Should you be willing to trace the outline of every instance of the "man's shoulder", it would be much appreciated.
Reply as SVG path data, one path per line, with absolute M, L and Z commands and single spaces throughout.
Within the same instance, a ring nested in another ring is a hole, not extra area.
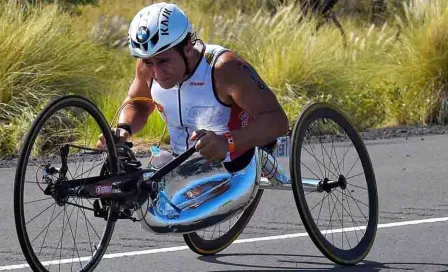
M 207 62 L 210 66 L 214 66 L 219 56 L 225 52 L 230 51 L 230 50 L 220 45 L 216 44 L 204 44 L 205 48 L 205 58 Z
M 239 69 L 242 65 L 244 62 L 244 60 L 234 52 L 232 51 L 225 51 L 217 57 L 214 67 L 216 71 L 229 72 L 235 72 L 235 69 Z
M 245 60 L 239 56 L 235 52 L 227 51 L 219 56 L 214 66 L 214 78 L 218 85 L 225 86 L 231 86 L 238 83 L 238 78 L 245 66 Z

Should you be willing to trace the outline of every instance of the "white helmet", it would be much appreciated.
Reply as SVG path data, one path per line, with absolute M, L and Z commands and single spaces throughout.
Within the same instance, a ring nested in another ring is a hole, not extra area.
M 150 5 L 140 10 L 131 22 L 128 34 L 129 34 L 129 47 L 132 55 L 139 58 L 149 58 L 168 49 L 173 47 L 183 41 L 187 34 L 193 32 L 191 24 L 182 10 L 176 5 L 163 2 Z

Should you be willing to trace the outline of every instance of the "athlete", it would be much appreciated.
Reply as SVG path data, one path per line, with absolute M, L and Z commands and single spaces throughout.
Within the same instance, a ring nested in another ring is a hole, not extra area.
M 131 22 L 129 30 L 129 48 L 132 55 L 137 58 L 136 63 L 135 77 L 130 87 L 126 101 L 136 97 L 149 97 L 154 103 L 133 101 L 124 107 L 120 114 L 116 131 L 122 142 L 129 141 L 131 136 L 143 128 L 152 112 L 157 108 L 167 125 L 172 151 L 176 156 L 194 145 L 199 152 L 209 162 L 223 161 L 227 162 L 240 160 L 245 161 L 252 156 L 254 147 L 270 144 L 288 131 L 288 118 L 273 93 L 249 63 L 235 53 L 219 45 L 205 44 L 195 36 L 191 23 L 183 11 L 175 4 L 157 3 L 146 7 L 139 11 Z M 96 147 L 103 148 L 105 139 L 101 135 Z

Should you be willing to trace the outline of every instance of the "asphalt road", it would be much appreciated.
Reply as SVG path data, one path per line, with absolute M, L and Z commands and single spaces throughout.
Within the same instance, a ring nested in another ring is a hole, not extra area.
M 186 247 L 181 236 L 165 235 L 156 235 L 142 230 L 138 224 L 127 221 L 118 221 L 112 240 L 105 257 L 95 271 L 290 271 L 336 271 L 344 269 L 351 271 L 448 271 L 448 180 L 448 135 L 433 136 L 417 137 L 370 141 L 366 143 L 375 171 L 378 189 L 380 210 L 379 226 L 375 242 L 369 254 L 364 261 L 353 267 L 346 268 L 334 264 L 325 258 L 306 235 L 295 205 L 292 193 L 288 191 L 266 191 L 252 219 L 239 239 L 227 249 L 217 255 L 205 257 L 195 254 Z M 0 191 L 0 271 L 31 271 L 24 266 L 26 262 L 19 245 L 14 225 L 13 204 L 14 168 L 0 169 L 0 183 L 2 187 Z M 70 265 L 61 266 L 61 271 L 70 271 Z M 289 236 L 280 236 L 287 234 L 298 234 Z

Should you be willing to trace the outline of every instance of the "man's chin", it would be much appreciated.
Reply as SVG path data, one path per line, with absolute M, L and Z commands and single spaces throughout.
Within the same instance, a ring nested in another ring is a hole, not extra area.
M 177 85 L 169 81 L 157 81 L 160 86 L 165 89 L 169 89 L 175 87 L 173 86 Z

